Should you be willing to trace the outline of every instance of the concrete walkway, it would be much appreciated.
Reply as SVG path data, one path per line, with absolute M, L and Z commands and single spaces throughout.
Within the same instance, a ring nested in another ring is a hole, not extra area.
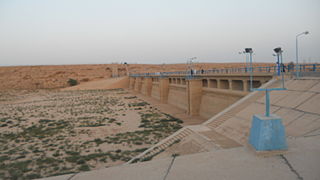
M 257 156 L 253 151 L 246 147 L 241 147 L 229 149 L 223 149 L 216 151 L 206 152 L 176 157 L 172 163 L 172 158 L 168 158 L 139 163 L 107 168 L 88 172 L 84 172 L 76 174 L 60 176 L 48 178 L 44 178 L 44 180 L 99 180 L 103 179 L 118 180 L 163 180 L 168 172 L 166 180 L 175 180 L 179 179 L 188 180 L 210 180 L 214 179 L 221 180 L 257 180 L 273 180 L 277 179 L 286 180 L 302 179 L 307 180 L 318 180 L 320 176 L 319 166 L 320 168 L 320 141 L 319 136 L 313 136 L 311 137 L 303 137 L 295 139 L 289 139 L 288 142 L 291 148 L 287 154 L 268 157 Z M 171 169 L 168 167 L 172 164 Z

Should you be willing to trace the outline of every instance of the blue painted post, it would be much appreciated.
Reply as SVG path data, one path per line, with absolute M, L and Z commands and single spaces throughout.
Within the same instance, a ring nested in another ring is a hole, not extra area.
M 249 65 L 248 60 L 248 54 L 246 52 L 246 65 L 245 72 L 249 71 L 248 70 L 248 63 Z
M 266 112 L 265 113 L 266 117 L 269 117 L 270 115 L 270 98 L 269 91 L 270 90 L 266 89 Z
M 270 91 L 277 90 L 287 90 L 284 88 L 272 88 L 268 89 L 253 89 L 256 91 L 265 91 L 266 93 L 266 109 L 265 116 L 261 115 L 253 115 L 253 117 L 250 131 L 249 142 L 257 151 L 263 151 L 282 150 L 286 150 L 287 148 L 285 129 L 282 123 L 282 119 L 274 114 L 270 115 Z
M 249 55 L 250 57 L 250 91 L 253 91 L 253 81 L 252 83 L 253 79 L 253 75 L 252 60 L 252 53 L 251 51 Z
M 266 151 L 283 150 L 287 150 L 287 147 L 285 129 L 282 123 L 282 119 L 279 117 L 273 114 L 272 116 L 266 117 L 262 115 L 254 115 L 252 121 L 252 125 L 250 130 L 249 143 L 250 144 L 258 151 Z
M 280 67 L 279 54 L 277 54 L 277 75 L 280 76 Z
M 281 68 L 282 82 L 282 88 L 285 88 L 284 85 L 285 87 L 284 82 L 284 67 L 285 69 L 283 61 L 282 52 L 280 53 L 281 61 Z

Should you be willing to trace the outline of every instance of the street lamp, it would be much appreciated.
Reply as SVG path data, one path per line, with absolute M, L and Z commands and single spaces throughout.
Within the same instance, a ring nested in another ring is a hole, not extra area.
M 281 63 L 283 62 L 280 62 L 280 55 L 282 52 L 281 48 L 279 47 L 277 48 L 275 48 L 274 51 L 276 54 L 273 56 L 277 56 L 277 75 L 280 76 Z
M 197 57 L 193 57 L 189 58 L 189 60 L 187 61 L 188 67 L 188 69 L 190 73 L 190 78 L 192 78 L 193 74 L 193 68 L 192 70 L 193 60 L 197 59 Z
M 275 48 L 274 51 L 275 52 L 277 57 L 278 71 L 278 75 L 279 77 L 281 72 L 282 78 L 282 88 L 284 88 L 284 66 L 282 56 L 283 49 L 282 51 L 281 47 L 277 47 L 279 48 Z
M 245 54 L 246 55 L 246 59 L 245 64 L 246 65 L 245 72 L 247 72 L 248 68 L 248 56 L 246 52 L 244 51 L 241 52 L 240 50 L 239 54 L 242 55 L 240 54 Z
M 252 48 L 245 48 L 245 51 L 243 51 L 247 54 L 249 54 L 250 66 L 250 91 L 252 91 L 253 87 L 253 81 L 252 83 L 253 79 L 253 73 L 252 60 L 252 56 L 253 52 Z
M 296 36 L 296 78 L 299 78 L 299 74 L 298 61 L 298 37 L 302 35 L 306 35 L 310 33 L 307 31 L 301 33 L 297 35 Z

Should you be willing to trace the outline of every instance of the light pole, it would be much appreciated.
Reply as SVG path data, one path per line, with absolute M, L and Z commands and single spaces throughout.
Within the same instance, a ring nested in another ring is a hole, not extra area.
M 253 73 L 252 60 L 252 56 L 253 52 L 252 48 L 245 48 L 245 53 L 248 54 L 249 54 L 250 68 L 250 91 L 252 91 L 253 87 Z
M 299 70 L 298 65 L 299 67 L 298 62 L 299 64 L 298 59 L 298 37 L 302 35 L 306 35 L 310 33 L 307 31 L 301 33 L 297 35 L 296 36 L 296 78 L 299 78 Z
M 282 56 L 283 49 L 282 51 L 281 47 L 277 47 L 279 48 L 275 48 L 274 51 L 276 53 L 278 66 L 278 75 L 279 77 L 281 72 L 282 78 L 282 88 L 284 88 L 284 66 Z
M 193 64 L 193 60 L 197 59 L 197 57 L 191 57 L 193 58 L 189 58 L 189 63 L 188 61 L 189 67 L 188 67 L 190 71 L 190 76 L 192 79 L 193 73 L 193 66 L 192 68 Z
M 245 68 L 245 72 L 247 72 L 248 68 L 248 54 L 244 51 L 241 52 L 240 50 L 239 54 L 245 54 L 246 58 L 245 63 L 246 67 Z

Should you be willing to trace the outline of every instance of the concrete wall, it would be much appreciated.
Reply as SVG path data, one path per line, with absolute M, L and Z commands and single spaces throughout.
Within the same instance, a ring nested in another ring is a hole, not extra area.
M 209 118 L 217 114 L 230 105 L 234 103 L 238 100 L 244 96 L 244 94 L 232 92 L 218 91 L 220 90 L 209 88 L 203 88 L 201 100 L 200 109 L 199 115 L 206 118 Z
M 147 96 L 150 96 L 161 101 L 161 103 L 168 103 L 184 110 L 190 115 L 199 115 L 206 118 L 212 117 L 244 96 L 249 93 L 249 76 L 247 75 L 232 76 L 226 75 L 202 77 L 200 77 L 193 79 L 187 79 L 183 76 L 161 77 L 157 76 L 151 77 L 130 77 L 129 84 L 129 88 L 136 92 L 141 93 Z M 272 76 L 258 76 L 254 78 L 253 87 L 255 88 L 266 82 L 272 78 Z
M 187 110 L 188 106 L 187 95 L 186 90 L 186 86 L 184 85 L 180 85 L 170 84 L 169 86 L 168 103 L 169 104 L 173 105 L 182 109 Z
M 159 84 L 161 83 L 157 82 L 152 82 L 151 97 L 155 98 L 156 99 L 160 100 L 160 89 Z
M 141 86 L 141 91 L 140 89 L 141 94 L 146 95 L 147 93 L 147 92 L 146 89 L 147 91 L 146 85 L 147 87 L 147 83 L 144 81 L 142 81 Z
M 130 77 L 129 80 L 129 89 L 133 90 L 135 85 L 135 78 L 134 77 Z
M 200 109 L 201 99 L 202 95 L 203 81 L 200 79 L 191 79 L 187 81 L 187 93 L 188 105 L 188 109 L 187 111 L 189 115 L 199 115 Z
M 151 96 L 152 80 L 151 78 L 145 78 L 143 82 L 142 83 L 141 92 L 142 94 L 147 96 Z

